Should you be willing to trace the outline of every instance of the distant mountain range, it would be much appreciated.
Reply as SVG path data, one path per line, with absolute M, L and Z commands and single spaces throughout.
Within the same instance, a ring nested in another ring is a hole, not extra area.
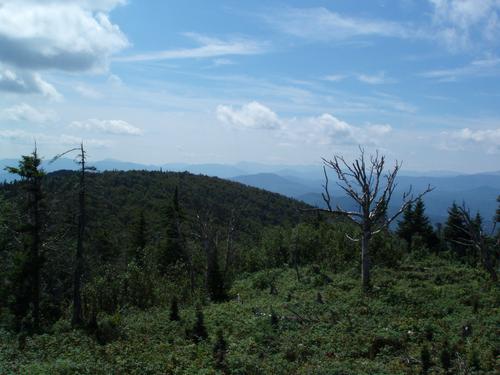
M 150 165 L 108 159 L 90 163 L 100 171 L 109 170 L 146 170 L 187 171 L 194 174 L 200 174 L 228 179 L 247 185 L 282 194 L 318 206 L 324 205 L 321 195 L 324 178 L 321 164 L 315 165 L 270 165 L 255 163 L 243 162 L 235 164 L 198 164 L 174 163 L 159 165 Z M 412 186 L 414 192 L 422 191 L 429 185 L 435 187 L 433 191 L 425 196 L 426 210 L 433 223 L 444 222 L 447 216 L 447 210 L 454 201 L 458 204 L 465 202 L 472 212 L 479 211 L 484 218 L 486 225 L 490 224 L 496 208 L 496 198 L 500 193 L 500 171 L 474 174 L 462 174 L 451 171 L 433 171 L 427 172 L 401 171 L 398 181 L 398 189 L 393 200 L 392 210 L 396 209 L 399 199 L 403 192 Z M 334 200 L 346 208 L 355 208 L 335 183 L 334 175 L 330 175 L 330 189 Z M 77 165 L 70 159 L 62 158 L 53 163 L 44 162 L 43 167 L 48 172 L 64 169 L 76 169 Z M 0 163 L 0 181 L 12 181 L 15 177 L 4 170 L 5 166 L 15 166 L 19 162 L 14 159 L 2 159 Z

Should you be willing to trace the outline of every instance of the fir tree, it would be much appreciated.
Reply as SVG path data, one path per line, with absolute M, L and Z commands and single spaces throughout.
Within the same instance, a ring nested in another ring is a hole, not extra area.
M 459 257 L 464 259 L 467 254 L 467 246 L 460 243 L 467 231 L 463 216 L 455 202 L 454 202 L 448 211 L 448 218 L 444 230 L 444 237 L 453 253 Z
M 403 213 L 403 218 L 398 224 L 397 234 L 400 238 L 404 239 L 407 243 L 409 248 L 412 242 L 413 232 L 413 205 L 409 204 L 405 209 Z
M 220 328 L 217 332 L 217 336 L 216 341 L 213 348 L 213 354 L 215 362 L 215 368 L 220 370 L 224 373 L 228 372 L 227 371 L 226 357 L 227 351 L 227 343 L 224 338 L 223 332 Z
M 170 309 L 170 313 L 169 317 L 171 321 L 180 321 L 179 310 L 178 306 L 178 302 L 177 297 L 174 296 L 172 299 Z
M 177 186 L 176 188 L 171 203 L 168 208 L 166 214 L 166 228 L 165 237 L 161 245 L 160 270 L 162 273 L 166 273 L 168 267 L 177 263 L 185 261 L 185 257 L 183 237 L 181 227 L 182 215 L 179 204 Z
M 19 276 L 21 284 L 26 286 L 25 294 L 14 297 L 19 300 L 18 311 L 21 315 L 16 317 L 21 320 L 31 307 L 32 328 L 35 332 L 40 330 L 40 298 L 42 257 L 40 253 L 41 247 L 41 234 L 43 226 L 42 215 L 42 205 L 43 195 L 41 182 L 45 174 L 41 166 L 41 160 L 38 156 L 36 147 L 31 155 L 23 156 L 19 162 L 18 167 L 7 167 L 6 170 L 21 177 L 22 184 L 26 192 L 26 203 L 25 207 L 26 217 L 26 223 L 22 231 L 27 236 L 26 247 L 30 251 L 21 258 Z M 30 307 L 26 306 L 28 301 Z
M 411 248 L 414 236 L 419 236 L 422 240 L 424 245 L 429 249 L 434 249 L 438 246 L 439 239 L 434 231 L 429 219 L 425 214 L 425 206 L 422 199 L 418 199 L 415 204 L 415 206 L 411 205 L 408 206 L 403 213 L 403 220 L 399 222 L 397 234 L 407 242 L 409 248 Z
M 225 286 L 224 278 L 219 266 L 217 245 L 214 244 L 209 252 L 207 262 L 207 289 L 210 299 L 215 302 L 220 302 L 224 301 L 227 297 Z
M 197 343 L 208 338 L 208 334 L 204 323 L 204 316 L 202 311 L 201 308 L 197 308 L 196 315 L 196 321 L 192 331 L 192 339 Z
M 427 374 L 431 366 L 431 356 L 429 350 L 427 346 L 424 346 L 421 350 L 421 364 L 422 374 Z
M 132 228 L 131 255 L 132 260 L 133 260 L 140 265 L 143 262 L 144 250 L 146 246 L 147 239 L 146 238 L 146 223 L 143 209 L 141 210 L 137 221 Z

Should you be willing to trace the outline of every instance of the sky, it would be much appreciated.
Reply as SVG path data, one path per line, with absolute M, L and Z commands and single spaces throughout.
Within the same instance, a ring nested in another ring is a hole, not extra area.
M 0 158 L 16 158 L 33 150 L 35 140 L 40 153 L 49 158 L 83 142 L 93 160 L 114 159 L 144 163 L 234 163 L 245 161 L 272 164 L 315 164 L 336 154 L 354 158 L 360 145 L 370 152 L 377 150 L 411 170 L 452 170 L 470 173 L 500 169 L 500 0 L 444 0 L 300 1 L 110 0 L 0 0 Z

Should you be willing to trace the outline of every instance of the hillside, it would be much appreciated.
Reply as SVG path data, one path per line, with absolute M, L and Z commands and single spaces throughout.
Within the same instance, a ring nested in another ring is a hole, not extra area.
M 300 209 L 308 206 L 300 202 L 277 194 L 218 178 L 184 172 L 132 171 L 107 171 L 88 174 L 89 225 L 108 230 L 111 236 L 123 236 L 125 230 L 142 210 L 146 217 L 150 233 L 158 232 L 162 226 L 176 188 L 178 188 L 180 204 L 188 222 L 193 222 L 197 215 L 207 215 L 213 217 L 218 225 L 225 225 L 233 210 L 241 231 L 253 236 L 265 226 L 298 222 L 302 215 Z M 75 171 L 56 171 L 48 174 L 45 180 L 46 195 L 48 199 L 47 204 L 51 208 L 52 222 L 67 222 L 67 216 L 75 217 L 77 206 L 77 192 L 75 188 L 79 176 Z M 15 197 L 18 192 L 18 184 L 12 183 L 0 188 L 9 197 Z
M 5 333 L 0 334 L 0 373 L 47 374 L 208 374 L 222 373 L 241 374 L 420 374 L 422 366 L 421 356 L 423 348 L 429 349 L 429 374 L 443 374 L 444 352 L 450 363 L 450 374 L 494 374 L 500 372 L 500 308 L 500 289 L 486 280 L 486 275 L 475 269 L 431 256 L 422 260 L 408 259 L 398 268 L 376 268 L 374 275 L 374 292 L 369 296 L 363 296 L 354 268 L 337 273 L 324 270 L 320 273 L 313 267 L 301 267 L 302 281 L 298 281 L 292 268 L 277 268 L 243 276 L 234 283 L 231 294 L 240 298 L 219 304 L 206 304 L 203 309 L 209 337 L 196 345 L 185 333 L 194 325 L 194 309 L 184 304 L 180 309 L 181 321 L 170 321 L 168 308 L 155 308 L 145 311 L 122 309 L 110 318 L 112 323 L 106 343 L 100 344 L 81 331 L 71 331 L 66 321 L 57 322 L 50 335 L 39 335 L 27 340 L 24 351 L 18 350 L 16 336 Z M 222 330 L 228 348 L 224 351 L 224 360 L 217 371 L 213 349 L 218 328 Z M 277 293 L 269 294 L 271 283 Z M 470 332 L 464 333 L 464 326 L 470 327 Z M 460 368 L 468 368 L 467 372 L 460 372 Z

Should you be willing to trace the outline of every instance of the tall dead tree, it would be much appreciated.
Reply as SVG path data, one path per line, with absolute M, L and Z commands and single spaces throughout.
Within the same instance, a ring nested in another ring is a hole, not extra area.
M 325 178 L 324 191 L 322 195 L 327 208 L 318 210 L 345 217 L 349 219 L 361 229 L 361 238 L 356 238 L 346 235 L 351 241 L 361 242 L 361 269 L 362 285 L 365 290 L 369 290 L 371 285 L 370 278 L 370 242 L 373 236 L 386 228 L 410 205 L 432 190 L 430 186 L 423 192 L 415 196 L 411 193 L 411 188 L 403 194 L 402 203 L 398 210 L 389 217 L 388 212 L 388 206 L 397 185 L 396 177 L 401 167 L 401 163 L 396 162 L 392 168 L 386 170 L 386 163 L 385 156 L 378 153 L 372 155 L 367 159 L 363 148 L 360 147 L 360 157 L 349 164 L 341 155 L 335 155 L 332 160 L 323 159 L 324 164 L 323 168 Z M 334 208 L 329 190 L 329 181 L 326 168 L 332 168 L 338 179 L 337 185 L 354 201 L 359 209 L 355 211 L 348 211 L 337 205 Z
M 67 154 L 74 152 L 79 152 L 76 156 L 76 162 L 79 166 L 78 215 L 77 249 L 76 249 L 74 269 L 73 292 L 73 306 L 72 319 L 71 323 L 73 327 L 81 326 L 83 322 L 81 295 L 81 286 L 84 269 L 84 239 L 86 224 L 86 204 L 85 206 L 86 188 L 85 179 L 86 171 L 95 170 L 95 167 L 90 167 L 86 165 L 87 159 L 87 155 L 82 141 L 79 147 L 68 150 L 63 153 L 58 155 L 51 160 L 52 162 Z

